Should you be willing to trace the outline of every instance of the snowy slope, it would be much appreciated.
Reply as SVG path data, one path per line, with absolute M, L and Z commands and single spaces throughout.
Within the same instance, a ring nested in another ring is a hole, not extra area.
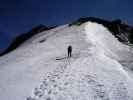
M 133 82 L 132 73 L 130 73 L 126 70 L 124 68 L 120 62 L 126 62 L 131 61 L 133 56 L 131 52 L 129 47 L 119 42 L 106 28 L 99 24 L 95 23 L 88 22 L 80 26 L 74 26 L 68 27 L 67 25 L 61 26 L 51 30 L 43 32 L 33 37 L 22 45 L 17 49 L 9 54 L 6 55 L 0 58 L 0 100 L 133 100 Z M 73 48 L 73 54 L 71 59 L 66 58 L 67 54 L 67 46 L 72 44 Z M 45 42 L 40 43 L 43 39 Z M 56 60 L 57 58 L 62 59 L 60 60 Z

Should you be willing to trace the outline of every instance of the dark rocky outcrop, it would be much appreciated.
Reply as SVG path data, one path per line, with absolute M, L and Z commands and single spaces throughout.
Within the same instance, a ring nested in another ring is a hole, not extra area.
M 125 44 L 129 44 L 129 43 L 133 44 L 133 27 L 128 25 L 124 23 L 119 19 L 111 21 L 104 20 L 99 18 L 91 17 L 84 17 L 86 18 L 81 18 L 76 21 L 72 22 L 74 23 L 69 24 L 69 26 L 76 25 L 78 26 L 88 21 L 95 22 L 101 24 L 106 27 L 107 27 L 110 32 L 116 37 L 117 37 L 119 41 L 125 43 Z
M 36 34 L 37 34 L 44 31 L 51 29 L 52 28 L 49 28 L 43 25 L 38 25 L 38 26 L 33 28 L 28 32 L 21 35 L 15 38 L 9 47 L 5 50 L 3 50 L 5 51 L 1 53 L 0 56 L 4 56 L 3 55 L 8 53 L 15 49 L 27 40 Z

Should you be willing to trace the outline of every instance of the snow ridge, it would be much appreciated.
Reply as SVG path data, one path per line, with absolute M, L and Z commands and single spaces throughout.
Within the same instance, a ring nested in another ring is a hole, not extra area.
M 18 49 L 12 53 L 2 58 L 1 57 L 0 65 L 3 67 L 0 71 L 0 77 L 2 81 L 0 81 L 0 99 L 3 100 L 20 100 L 133 100 L 133 80 L 131 76 L 123 67 L 120 62 L 129 60 L 133 57 L 129 50 L 129 47 L 119 42 L 105 27 L 100 24 L 89 22 L 85 23 L 80 26 L 72 26 L 70 27 L 66 25 L 55 29 L 53 29 L 43 33 L 43 32 L 35 36 L 24 44 Z M 73 51 L 72 58 L 67 58 L 66 52 L 68 44 L 73 46 Z M 47 40 L 42 43 L 38 42 L 45 38 Z M 12 71 L 8 76 L 4 73 Z M 4 58 L 9 61 L 6 65 Z M 14 59 L 20 59 L 18 60 L 12 60 Z M 55 60 L 59 58 L 61 60 Z M 5 93 L 2 92 L 5 90 Z

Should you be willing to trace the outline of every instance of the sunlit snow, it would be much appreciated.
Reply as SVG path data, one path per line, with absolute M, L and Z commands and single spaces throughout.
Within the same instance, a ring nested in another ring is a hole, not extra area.
M 125 68 L 124 64 L 121 62 L 127 62 L 132 60 L 133 56 L 131 52 L 129 47 L 121 43 L 103 26 L 97 23 L 87 22 L 80 26 L 73 26 L 69 27 L 68 25 L 61 26 L 51 30 L 43 32 L 33 37 L 27 41 L 14 51 L 0 58 L 0 100 L 133 100 L 133 78 L 132 72 L 128 72 Z M 68 45 L 72 45 L 73 49 L 72 58 L 67 58 L 67 49 Z M 39 41 L 46 39 L 41 44 Z M 62 60 L 56 60 L 57 58 Z

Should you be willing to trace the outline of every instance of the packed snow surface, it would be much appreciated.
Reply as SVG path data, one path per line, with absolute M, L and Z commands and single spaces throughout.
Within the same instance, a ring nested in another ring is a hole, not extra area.
M 133 56 L 131 52 L 129 47 L 121 43 L 103 26 L 96 23 L 88 22 L 80 26 L 73 26 L 69 27 L 68 25 L 61 26 L 51 30 L 43 32 L 33 37 L 27 41 L 14 51 L 0 58 L 0 100 L 133 100 L 133 77 L 132 73 L 125 69 L 125 66 L 130 65 L 131 66 Z M 72 44 L 73 50 L 71 58 L 67 58 L 67 47 Z

